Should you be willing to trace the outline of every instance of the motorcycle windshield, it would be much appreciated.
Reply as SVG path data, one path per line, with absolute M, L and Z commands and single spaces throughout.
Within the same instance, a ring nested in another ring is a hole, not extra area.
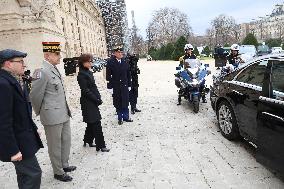
M 185 63 L 185 67 L 190 68 L 194 68 L 202 66 L 201 65 L 201 63 L 199 59 L 186 59 L 184 65 Z
M 201 81 L 206 77 L 207 73 L 207 70 L 205 66 L 203 65 L 202 64 L 199 59 L 189 59 L 185 60 L 187 68 L 188 74 L 189 74 L 191 78 L 198 79 L 196 80 Z

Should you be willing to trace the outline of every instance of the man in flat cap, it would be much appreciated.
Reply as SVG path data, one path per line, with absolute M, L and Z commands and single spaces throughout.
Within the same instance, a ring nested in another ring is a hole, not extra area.
M 130 69 L 129 65 L 125 60 L 123 57 L 123 50 L 122 46 L 117 46 L 113 48 L 113 56 L 108 60 L 106 68 L 106 72 L 107 88 L 111 91 L 113 99 L 113 104 L 116 109 L 116 110 L 118 117 L 118 123 L 119 125 L 123 124 L 123 121 L 128 122 L 132 122 L 134 121 L 129 118 L 129 108 L 128 110 L 129 102 L 129 91 L 131 88 L 131 80 Z
M 37 75 L 41 77 L 32 83 L 32 87 L 30 95 L 32 105 L 36 115 L 40 115 L 41 122 L 44 127 L 48 146 L 48 151 L 54 174 L 54 178 L 61 181 L 68 182 L 72 181 L 72 177 L 65 173 L 73 171 L 77 168 L 69 165 L 69 159 L 71 143 L 71 134 L 70 121 L 71 113 L 68 106 L 65 93 L 62 77 L 56 66 L 60 61 L 61 57 L 60 52 L 60 42 L 43 42 L 44 61 L 41 69 L 39 69 Z
M 23 83 L 22 78 L 26 66 L 23 59 L 28 55 L 25 53 L 10 49 L 0 51 L 0 160 L 4 162 L 13 162 L 16 170 L 18 185 L 19 189 L 40 189 L 41 177 L 42 172 L 35 155 L 38 150 L 43 147 L 37 128 L 31 117 L 32 113 L 28 101 L 28 93 L 26 87 Z

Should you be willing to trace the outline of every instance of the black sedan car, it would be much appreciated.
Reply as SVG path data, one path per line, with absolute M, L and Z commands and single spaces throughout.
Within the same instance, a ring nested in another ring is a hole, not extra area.
M 243 65 L 229 74 L 213 76 L 213 85 L 210 90 L 210 96 L 211 104 L 216 113 L 219 127 L 223 136 L 231 141 L 242 137 L 256 145 L 257 149 L 257 160 L 262 163 L 278 171 L 282 174 L 284 173 L 284 87 L 284 54 L 270 55 L 262 56 Z

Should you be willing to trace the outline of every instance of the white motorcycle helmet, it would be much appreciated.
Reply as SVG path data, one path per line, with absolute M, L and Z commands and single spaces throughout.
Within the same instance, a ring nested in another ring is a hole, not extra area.
M 233 44 L 230 48 L 230 50 L 240 51 L 239 50 L 239 45 L 237 44 Z
M 184 47 L 184 51 L 186 51 L 190 49 L 194 50 L 192 49 L 194 49 L 192 45 L 190 44 L 186 44 Z

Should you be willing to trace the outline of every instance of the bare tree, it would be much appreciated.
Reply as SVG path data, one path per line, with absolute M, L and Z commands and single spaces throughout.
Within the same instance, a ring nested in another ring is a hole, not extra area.
M 212 48 L 216 45 L 214 40 L 215 38 L 214 39 L 215 33 L 212 29 L 207 29 L 206 32 L 207 39 L 207 43 L 210 49 L 214 49 Z
M 162 45 L 166 45 L 168 43 L 172 43 L 176 41 L 180 36 L 184 36 L 188 38 L 192 30 L 188 22 L 188 18 L 186 14 L 181 12 L 177 9 L 171 8 L 164 8 L 158 10 L 154 12 L 152 19 L 148 26 L 147 31 L 148 45 L 151 44 L 151 46 L 158 47 Z
M 215 45 L 220 44 L 224 44 L 229 43 L 238 42 L 239 38 L 239 27 L 238 27 L 234 18 L 230 16 L 228 16 L 221 14 L 213 20 L 212 19 L 211 25 L 210 34 L 214 33 L 215 43 Z

